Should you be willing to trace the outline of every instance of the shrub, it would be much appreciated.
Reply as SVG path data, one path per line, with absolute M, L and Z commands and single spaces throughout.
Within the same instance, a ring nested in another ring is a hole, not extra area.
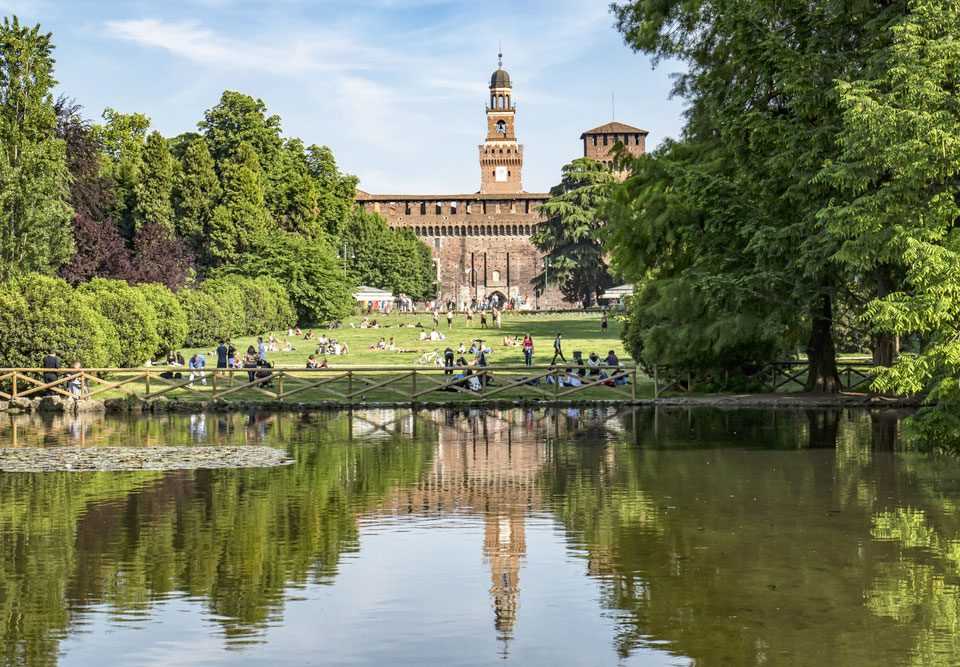
M 136 288 L 123 281 L 97 278 L 78 287 L 79 292 L 88 296 L 90 304 L 114 325 L 121 347 L 120 357 L 114 361 L 120 366 L 129 367 L 141 365 L 153 357 L 160 343 L 157 327 L 157 314 L 144 295 Z
M 216 297 L 205 291 L 192 289 L 181 289 L 176 295 L 185 313 L 187 322 L 187 334 L 185 344 L 191 347 L 201 347 L 215 344 L 218 340 L 231 338 L 231 323 L 228 315 Z
M 236 280 L 229 276 L 225 276 L 207 280 L 199 285 L 199 290 L 207 294 L 216 300 L 226 319 L 226 338 L 253 332 L 249 332 L 245 307 L 246 298 L 242 287 Z
M 249 334 L 257 334 L 267 331 L 283 329 L 293 326 L 296 322 L 296 314 L 286 290 L 277 280 L 264 276 L 254 278 L 237 276 L 236 283 L 243 293 L 246 323 L 244 333 Z
M 39 367 L 45 354 L 56 352 L 65 365 L 78 362 L 85 367 L 103 367 L 111 364 L 110 349 L 119 349 L 119 344 L 104 328 L 105 321 L 89 304 L 86 299 L 78 298 L 74 291 L 64 280 L 37 274 L 27 274 L 0 285 L 0 367 Z
M 159 338 L 159 344 L 153 356 L 157 357 L 162 356 L 182 346 L 187 338 L 188 326 L 186 313 L 175 295 L 165 285 L 156 283 L 146 283 L 135 287 L 140 291 L 157 314 L 157 331 Z

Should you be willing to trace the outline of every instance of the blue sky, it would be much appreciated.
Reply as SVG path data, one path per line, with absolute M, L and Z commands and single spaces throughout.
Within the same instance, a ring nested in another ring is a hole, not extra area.
M 579 133 L 611 119 L 611 92 L 616 94 L 616 119 L 650 130 L 650 147 L 681 130 L 682 101 L 669 98 L 673 65 L 653 69 L 648 59 L 629 50 L 613 27 L 607 0 L 537 0 L 505 2 L 434 0 L 185 0 L 162 2 L 139 0 L 0 0 L 0 14 L 14 13 L 54 33 L 60 90 L 84 105 L 88 116 L 98 118 L 105 107 L 146 113 L 167 137 L 192 129 L 225 88 L 261 97 L 283 120 L 285 134 L 332 147 L 342 168 L 360 177 L 362 188 L 371 192 L 428 193 L 474 192 L 479 186 L 477 146 L 485 136 L 484 106 L 489 76 L 496 67 L 497 42 L 503 42 L 504 66 L 513 78 L 519 139 L 525 144 L 524 188 L 541 192 L 557 182 L 561 165 L 580 154 Z

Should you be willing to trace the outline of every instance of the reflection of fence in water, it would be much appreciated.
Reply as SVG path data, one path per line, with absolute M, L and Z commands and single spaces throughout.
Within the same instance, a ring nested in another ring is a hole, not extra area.
M 443 397 L 460 402 L 482 401 L 494 398 L 533 398 L 547 400 L 578 398 L 636 400 L 637 368 L 632 366 L 583 368 L 563 366 L 504 366 L 442 368 L 356 366 L 315 369 L 266 368 L 214 369 L 195 370 L 180 367 L 61 369 L 26 368 L 0 369 L 0 400 L 30 399 L 46 395 L 88 399 L 125 398 L 148 403 L 161 398 L 181 398 L 193 400 L 247 400 L 255 398 L 279 401 L 329 401 L 347 403 L 381 400 L 413 404 Z M 57 375 L 55 380 L 44 380 L 50 375 Z

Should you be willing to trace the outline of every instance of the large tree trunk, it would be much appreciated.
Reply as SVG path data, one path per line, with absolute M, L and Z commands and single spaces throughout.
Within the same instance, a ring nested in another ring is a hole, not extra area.
M 828 295 L 823 295 L 817 299 L 812 312 L 812 321 L 810 337 L 807 347 L 808 363 L 808 376 L 806 388 L 807 392 L 824 393 L 840 393 L 842 386 L 837 368 L 833 329 L 832 298 Z
M 872 350 L 873 360 L 875 364 L 888 367 L 893 365 L 897 360 L 900 349 L 900 338 L 895 334 L 882 332 L 872 335 Z M 881 266 L 876 270 L 877 286 L 877 294 L 880 299 L 893 292 L 893 279 L 888 266 Z

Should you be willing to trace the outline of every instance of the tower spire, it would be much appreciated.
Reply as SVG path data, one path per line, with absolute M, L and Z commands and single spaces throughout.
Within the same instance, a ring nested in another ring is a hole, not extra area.
M 502 56 L 503 58 L 502 49 L 502 41 L 498 42 L 498 67 L 502 69 Z

